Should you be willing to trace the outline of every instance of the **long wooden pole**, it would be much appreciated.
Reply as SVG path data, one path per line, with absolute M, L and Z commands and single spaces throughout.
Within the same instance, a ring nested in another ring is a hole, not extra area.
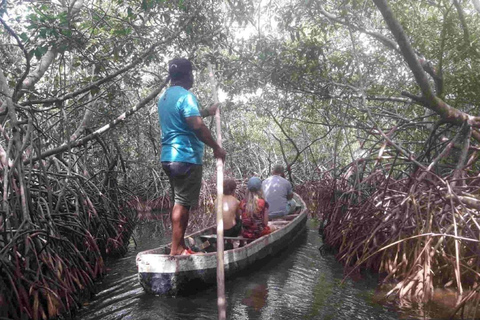
M 224 169 L 223 171 L 224 164 L 222 159 L 217 159 L 217 206 L 216 210 L 217 230 L 217 295 L 218 317 L 219 320 L 226 320 L 226 309 L 225 286 L 224 263 L 224 245 L 223 210 L 222 206 L 223 198 L 223 191 Z M 221 121 L 219 108 L 217 108 L 215 116 L 217 133 L 217 142 L 221 148 L 222 146 L 221 125 Z M 209 74 L 215 103 L 219 103 L 217 94 L 215 77 L 213 68 L 211 64 L 209 64 Z

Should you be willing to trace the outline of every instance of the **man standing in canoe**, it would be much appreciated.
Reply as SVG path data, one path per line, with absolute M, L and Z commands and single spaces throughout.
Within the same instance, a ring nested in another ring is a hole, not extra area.
M 200 111 L 195 95 L 189 91 L 193 85 L 194 80 L 192 64 L 188 59 L 179 58 L 169 61 L 169 76 L 171 84 L 158 101 L 158 110 L 162 135 L 161 142 L 162 146 L 161 155 L 162 166 L 169 179 L 173 195 L 174 205 L 171 213 L 172 233 L 171 255 L 188 254 L 194 253 L 185 245 L 184 236 L 188 223 L 190 207 L 197 205 L 202 181 L 202 167 L 204 148 L 204 143 L 213 149 L 214 157 L 224 160 L 226 155 L 225 150 L 219 146 L 201 118 L 214 115 L 218 106 L 214 105 L 209 108 Z

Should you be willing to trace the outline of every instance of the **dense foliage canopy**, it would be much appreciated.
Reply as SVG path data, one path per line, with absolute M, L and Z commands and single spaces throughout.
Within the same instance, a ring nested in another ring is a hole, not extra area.
M 21 310 L 0 312 L 0 317 L 19 318 L 24 311 L 33 317 L 67 312 L 78 299 L 74 294 L 104 272 L 102 256 L 124 252 L 136 218 L 130 200 L 164 197 L 168 188 L 159 163 L 160 137 L 155 101 L 166 85 L 166 61 L 175 57 L 188 57 L 194 62 L 196 83 L 193 90 L 204 108 L 214 101 L 207 66 L 212 63 L 222 102 L 222 121 L 227 175 L 241 180 L 254 174 L 265 178 L 274 163 L 284 163 L 293 183 L 303 190 L 318 218 L 328 220 L 326 241 L 340 251 L 339 258 L 348 266 L 368 266 L 390 272 L 392 278 L 405 279 L 400 285 L 410 286 L 420 300 L 429 298 L 430 289 L 445 282 L 415 278 L 409 271 L 416 264 L 446 270 L 440 278 L 455 277 L 457 290 L 462 291 L 462 284 L 475 291 L 478 277 L 478 258 L 471 257 L 471 248 L 458 238 L 478 239 L 479 187 L 480 96 L 480 4 L 478 0 L 383 0 L 271 1 L 110 0 L 1 1 L 0 6 L 0 174 L 2 203 L 0 209 L 0 298 L 0 307 L 16 299 Z M 438 263 L 420 259 L 424 242 L 418 244 L 419 255 L 401 262 L 384 246 L 413 236 L 411 225 L 418 226 L 415 235 L 453 233 L 451 242 L 435 237 L 437 247 L 446 242 Z M 337 232 L 365 234 L 364 247 L 352 248 Z M 208 149 L 205 156 L 205 180 L 213 179 L 213 156 Z M 43 270 L 41 277 L 15 276 L 22 269 Z M 420 206 L 412 220 L 400 218 L 415 202 Z M 36 294 L 33 304 L 25 293 L 40 286 L 52 288 Z M 312 183 L 321 186 L 321 196 L 303 187 Z M 68 274 L 60 265 L 87 271 Z M 351 230 L 351 221 L 357 221 L 361 229 Z M 390 203 L 396 188 L 401 197 Z M 359 222 L 373 220 L 372 228 Z M 431 223 L 432 211 L 439 221 Z M 420 291 L 418 283 L 429 283 Z M 446 205 L 432 208 L 443 200 Z M 462 274 L 463 266 L 471 271 Z

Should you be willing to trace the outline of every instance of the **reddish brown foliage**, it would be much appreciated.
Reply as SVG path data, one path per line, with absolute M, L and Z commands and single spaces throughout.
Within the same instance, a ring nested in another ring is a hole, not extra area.
M 60 183 L 56 178 L 63 175 L 46 175 L 36 172 L 29 175 L 29 217 L 23 216 L 19 206 L 11 206 L 9 215 L 2 214 L 0 225 L 0 306 L 0 317 L 12 319 L 22 319 L 26 317 L 36 319 L 55 318 L 69 313 L 80 306 L 95 290 L 94 281 L 105 274 L 104 257 L 109 256 L 125 254 L 135 223 L 133 211 L 127 208 L 121 211 L 117 208 L 125 207 L 118 199 L 122 199 L 122 191 L 114 188 L 100 192 L 94 184 L 81 178 L 77 179 L 70 177 L 66 182 Z M 19 193 L 11 192 L 10 203 L 18 202 L 20 197 Z
M 324 230 L 326 243 L 337 250 L 337 258 L 345 265 L 347 270 L 369 269 L 386 275 L 383 281 L 395 284 L 389 294 L 396 294 L 400 302 L 404 304 L 430 301 L 435 288 L 453 287 L 459 292 L 467 291 L 476 292 L 480 278 L 480 257 L 479 244 L 480 234 L 479 217 L 480 190 L 478 186 L 480 179 L 478 175 L 465 175 L 463 180 L 453 179 L 453 175 L 443 179 L 431 173 L 419 170 L 411 177 L 395 180 L 378 170 L 370 174 L 355 188 L 347 181 L 350 177 L 347 173 L 342 180 L 337 180 L 336 187 L 337 200 L 332 206 L 333 182 L 320 182 L 325 195 L 312 201 L 324 201 L 320 207 L 327 208 L 316 213 L 328 221 Z M 316 190 L 309 185 L 306 190 Z

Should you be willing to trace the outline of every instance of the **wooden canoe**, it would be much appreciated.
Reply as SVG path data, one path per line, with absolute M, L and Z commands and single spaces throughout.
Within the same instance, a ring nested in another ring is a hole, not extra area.
M 207 285 L 216 283 L 216 271 L 217 261 L 216 252 L 202 252 L 191 255 L 183 255 L 169 256 L 170 244 L 138 253 L 136 259 L 139 281 L 146 292 L 158 295 L 175 295 L 190 292 L 199 291 Z M 296 195 L 297 207 L 295 214 L 288 215 L 283 219 L 276 219 L 268 224 L 276 229 L 273 232 L 260 238 L 249 242 L 242 247 L 233 248 L 224 252 L 225 274 L 227 278 L 259 261 L 284 249 L 305 229 L 307 217 L 306 205 L 301 198 Z M 216 226 L 212 226 L 194 233 L 186 237 L 186 243 L 201 248 L 206 241 L 215 242 Z

